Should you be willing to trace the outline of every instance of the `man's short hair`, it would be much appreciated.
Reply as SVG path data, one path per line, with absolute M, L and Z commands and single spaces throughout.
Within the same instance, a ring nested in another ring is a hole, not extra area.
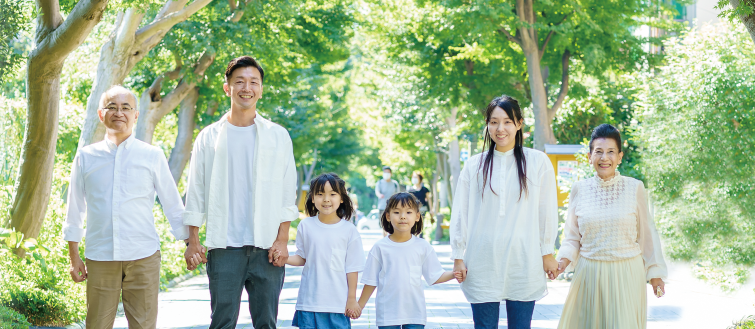
M 229 80 L 233 72 L 237 69 L 247 67 L 255 67 L 260 73 L 261 79 L 264 83 L 264 71 L 260 64 L 253 58 L 249 56 L 243 56 L 234 59 L 230 61 L 225 72 L 225 77 L 227 82 Z
M 104 109 L 107 99 L 115 95 L 124 93 L 128 94 L 134 98 L 134 109 L 138 108 L 137 107 L 138 98 L 136 96 L 131 90 L 126 88 L 121 85 L 115 85 L 106 90 L 102 95 L 100 99 L 99 106 L 100 109 Z
M 389 166 L 385 165 L 387 166 L 383 166 L 382 169 L 383 171 L 387 170 L 391 171 L 392 174 L 392 170 Z

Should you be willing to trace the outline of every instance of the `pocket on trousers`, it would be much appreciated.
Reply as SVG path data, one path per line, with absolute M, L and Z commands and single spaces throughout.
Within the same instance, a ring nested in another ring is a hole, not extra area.
M 421 287 L 422 266 L 410 266 L 410 281 L 412 285 L 413 286 L 417 287 Z
M 331 270 L 339 272 L 345 272 L 346 249 L 340 249 L 334 248 L 332 250 L 330 266 Z

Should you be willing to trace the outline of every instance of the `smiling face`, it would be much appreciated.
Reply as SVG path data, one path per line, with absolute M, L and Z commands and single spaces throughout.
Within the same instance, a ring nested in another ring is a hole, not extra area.
M 132 94 L 126 91 L 119 91 L 115 91 L 104 95 L 98 110 L 98 115 L 100 120 L 105 126 L 109 133 L 130 133 L 137 119 L 139 114 L 136 108 L 136 100 Z
M 592 141 L 592 150 L 588 155 L 589 160 L 595 169 L 599 177 L 606 179 L 612 177 L 614 174 L 616 169 L 620 163 L 623 156 L 623 152 L 619 151 L 619 148 L 616 142 L 613 138 L 598 138 Z
M 323 190 L 318 192 L 313 195 L 312 201 L 318 211 L 320 216 L 327 217 L 334 216 L 343 201 L 340 194 L 336 191 L 332 189 L 330 182 L 326 182 L 323 186 Z
M 499 151 L 504 152 L 514 148 L 516 141 L 516 134 L 522 127 L 522 122 L 515 122 L 515 120 L 509 117 L 507 113 L 500 107 L 496 107 L 492 112 L 489 120 L 487 123 L 488 133 L 490 134 L 491 138 L 496 145 L 496 149 Z
M 231 97 L 231 107 L 242 110 L 256 109 L 257 102 L 261 97 L 263 92 L 262 79 L 260 72 L 256 67 L 249 66 L 239 68 L 234 70 L 223 86 L 223 88 L 227 96 Z
M 420 217 L 419 211 L 413 207 L 406 205 L 400 205 L 400 204 L 395 207 L 390 209 L 390 212 L 388 218 L 393 228 L 393 234 L 399 233 L 404 234 L 411 234 L 412 227 L 419 221 Z

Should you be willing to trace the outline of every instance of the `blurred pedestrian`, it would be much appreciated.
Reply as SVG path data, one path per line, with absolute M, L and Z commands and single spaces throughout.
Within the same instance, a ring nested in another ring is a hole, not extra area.
M 432 202 L 432 195 L 429 189 L 424 185 L 423 180 L 423 175 L 418 171 L 414 171 L 411 179 L 412 185 L 406 190 L 415 196 L 420 202 L 420 206 L 419 210 L 423 217 L 424 218 L 428 218 L 427 214 L 430 213 L 432 216 L 432 210 L 431 206 Z M 424 235 L 424 229 L 423 231 L 423 237 Z
M 377 218 L 382 218 L 382 214 L 385 210 L 387 204 L 387 200 L 394 194 L 399 192 L 399 187 L 398 182 L 392 179 L 392 169 L 388 166 L 383 166 L 383 179 L 379 180 L 376 184 L 375 193 L 378 198 L 378 203 L 379 217 Z M 386 235 L 385 230 L 382 234 Z

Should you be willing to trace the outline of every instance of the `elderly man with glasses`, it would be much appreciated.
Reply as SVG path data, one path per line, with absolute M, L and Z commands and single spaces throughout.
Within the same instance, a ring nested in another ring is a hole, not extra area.
M 184 208 L 164 154 L 161 149 L 135 139 L 132 130 L 138 117 L 135 94 L 120 86 L 114 86 L 102 95 L 98 115 L 107 130 L 105 140 L 79 149 L 72 165 L 68 202 L 67 218 L 63 228 L 63 239 L 68 241 L 71 264 L 71 277 L 76 282 L 87 280 L 87 328 L 112 328 L 121 294 L 129 328 L 156 328 L 160 275 L 160 240 L 154 224 L 153 209 L 157 195 L 176 239 L 188 240 L 189 232 L 182 219 Z M 86 264 L 79 257 L 79 243 L 85 234 L 86 238 L 85 254 Z

